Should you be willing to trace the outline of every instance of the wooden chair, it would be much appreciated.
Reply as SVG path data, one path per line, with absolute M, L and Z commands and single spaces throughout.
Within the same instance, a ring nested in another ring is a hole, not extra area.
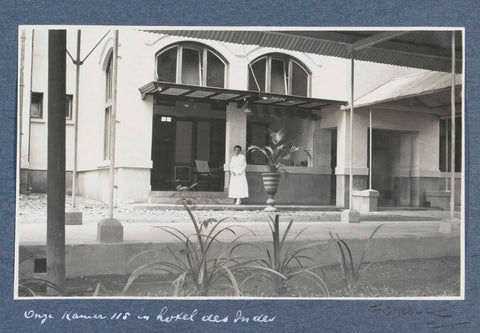
M 205 190 L 203 189 L 209 190 L 212 182 L 212 177 L 208 163 L 208 161 L 204 160 L 195 160 L 195 165 L 196 169 L 195 173 L 196 177 L 196 181 L 198 184 L 198 190 Z

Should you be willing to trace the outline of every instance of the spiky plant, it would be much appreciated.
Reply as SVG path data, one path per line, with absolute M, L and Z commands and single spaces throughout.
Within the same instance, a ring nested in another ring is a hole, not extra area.
M 56 294 L 63 296 L 67 294 L 64 289 L 53 283 L 45 279 L 39 278 L 27 278 L 19 280 L 18 288 L 18 292 L 19 296 L 37 296 L 40 294 L 44 294 L 49 289 L 54 290 Z M 37 290 L 46 290 L 40 292 Z
M 354 287 L 360 278 L 361 273 L 363 272 L 370 266 L 371 262 L 367 264 L 364 263 L 365 257 L 371 241 L 373 237 L 377 232 L 384 224 L 380 224 L 374 229 L 368 238 L 365 244 L 361 254 L 360 259 L 357 264 L 354 262 L 352 250 L 345 240 L 343 240 L 336 232 L 334 236 L 330 231 L 329 234 L 332 240 L 334 240 L 337 246 L 339 260 L 343 275 L 349 290 Z
M 160 253 L 156 253 L 152 261 L 135 269 L 129 278 L 121 294 L 125 295 L 134 282 L 143 274 L 165 272 L 176 277 L 174 281 L 174 296 L 209 296 L 213 285 L 225 286 L 233 291 L 234 295 L 239 296 L 241 292 L 234 274 L 234 272 L 240 269 L 249 259 L 235 254 L 237 249 L 244 244 L 239 242 L 242 235 L 237 235 L 231 226 L 222 227 L 222 223 L 225 219 L 217 220 L 211 218 L 203 221 L 194 215 L 185 197 L 181 193 L 192 188 L 179 186 L 177 190 L 181 198 L 181 202 L 190 217 L 194 230 L 194 234 L 187 234 L 176 228 L 170 227 L 158 227 L 175 238 L 180 246 L 180 251 L 168 245 L 163 248 L 162 252 L 169 254 L 172 260 L 166 261 L 157 259 Z M 219 239 L 221 235 L 227 233 L 232 234 L 234 239 L 224 244 L 221 253 L 212 253 L 220 243 Z M 132 260 L 152 252 L 146 251 L 135 256 Z
M 273 173 L 278 172 L 279 168 L 284 165 L 283 163 L 291 159 L 293 153 L 299 151 L 304 151 L 310 159 L 311 156 L 308 150 L 304 148 L 298 146 L 291 140 L 287 139 L 283 129 L 280 129 L 277 133 L 269 128 L 270 138 L 271 143 L 263 147 L 261 147 L 254 145 L 250 145 L 247 150 L 253 152 L 257 151 L 261 153 L 265 156 L 267 163 L 267 171 Z
M 293 220 L 290 220 L 283 234 L 280 233 L 280 228 L 279 215 L 275 215 L 275 218 L 270 217 L 268 224 L 270 228 L 272 237 L 271 249 L 266 248 L 266 259 L 259 259 L 255 261 L 261 266 L 248 266 L 252 269 L 262 269 L 261 274 L 273 283 L 277 295 L 284 296 L 288 294 L 288 285 L 293 279 L 302 277 L 313 283 L 325 296 L 329 296 L 329 291 L 325 281 L 325 276 L 318 275 L 314 270 L 321 269 L 321 265 L 317 265 L 315 259 L 305 252 L 325 243 L 323 241 L 311 243 L 307 245 L 293 248 L 292 246 L 301 234 L 307 230 L 307 228 L 301 229 L 291 240 L 291 245 L 287 247 L 286 242 L 293 224 Z M 253 273 L 243 281 L 241 285 L 245 284 L 248 280 L 256 278 L 259 274 Z

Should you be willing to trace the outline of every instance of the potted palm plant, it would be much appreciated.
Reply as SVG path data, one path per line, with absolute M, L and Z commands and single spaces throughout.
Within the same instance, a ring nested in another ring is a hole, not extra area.
M 285 162 L 291 159 L 293 153 L 300 150 L 305 152 L 310 159 L 310 154 L 308 150 L 298 146 L 291 140 L 288 140 L 282 128 L 277 133 L 269 128 L 271 143 L 263 147 L 252 145 L 248 147 L 247 151 L 253 152 L 257 151 L 261 153 L 265 156 L 267 164 L 266 165 L 266 172 L 262 174 L 263 181 L 265 190 L 268 195 L 266 211 L 277 211 L 274 205 L 275 201 L 274 197 L 278 190 L 281 175 L 280 170 L 284 165 Z

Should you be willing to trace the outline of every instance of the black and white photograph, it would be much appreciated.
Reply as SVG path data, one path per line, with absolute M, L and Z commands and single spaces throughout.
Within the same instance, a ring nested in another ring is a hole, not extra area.
M 167 300 L 201 299 L 346 300 L 465 300 L 465 165 L 464 150 L 465 29 L 461 27 L 346 27 L 317 28 L 311 27 L 65 26 L 22 25 L 18 26 L 17 132 L 14 300 L 68 298 Z

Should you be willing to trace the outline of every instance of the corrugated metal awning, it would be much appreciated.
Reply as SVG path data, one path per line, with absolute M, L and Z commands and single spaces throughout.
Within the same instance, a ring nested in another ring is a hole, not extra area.
M 217 30 L 213 28 L 209 30 L 146 30 L 150 32 L 199 39 L 215 40 L 232 43 L 256 45 L 322 55 L 349 59 L 351 50 L 359 45 L 355 51 L 355 59 L 358 60 L 445 72 L 451 72 L 451 48 L 449 43 L 452 32 L 447 30 L 435 31 L 420 31 L 416 30 L 410 31 L 318 31 L 314 30 L 302 31 L 286 31 L 232 30 L 227 29 Z M 462 40 L 461 31 L 457 30 L 456 35 L 456 72 L 460 73 L 462 69 Z M 378 36 L 377 43 L 368 44 L 367 41 L 374 40 Z M 390 34 L 391 38 L 382 38 L 382 36 Z
M 417 97 L 422 98 L 422 96 L 439 94 L 445 91 L 449 93 L 451 85 L 451 74 L 447 73 L 430 72 L 426 73 L 418 73 L 402 77 L 395 78 L 380 86 L 359 98 L 355 100 L 354 104 L 355 108 L 359 108 L 376 105 Z M 449 99 L 447 98 L 445 103 L 448 108 L 442 108 L 438 106 L 429 108 L 428 106 L 422 105 L 425 111 L 431 111 L 432 113 L 445 114 L 449 112 Z M 462 75 L 457 73 L 455 82 L 457 87 L 462 86 Z M 409 105 L 412 110 L 419 109 L 418 105 Z M 461 95 L 457 93 L 457 102 L 461 101 Z M 344 109 L 349 109 L 350 105 L 344 107 Z M 441 98 L 435 98 L 438 100 Z
M 248 103 L 249 107 L 254 111 L 258 110 L 260 113 L 268 108 L 274 108 L 291 113 L 296 113 L 303 116 L 309 116 L 313 110 L 320 110 L 321 108 L 333 105 L 346 105 L 345 101 L 332 100 L 312 98 L 301 96 L 275 94 L 262 92 L 237 90 L 211 87 L 198 86 L 159 81 L 152 81 L 139 88 L 142 98 L 148 95 L 153 95 L 160 99 L 171 100 L 189 100 L 198 102 L 227 104 L 232 102 L 236 103 L 239 107 Z

